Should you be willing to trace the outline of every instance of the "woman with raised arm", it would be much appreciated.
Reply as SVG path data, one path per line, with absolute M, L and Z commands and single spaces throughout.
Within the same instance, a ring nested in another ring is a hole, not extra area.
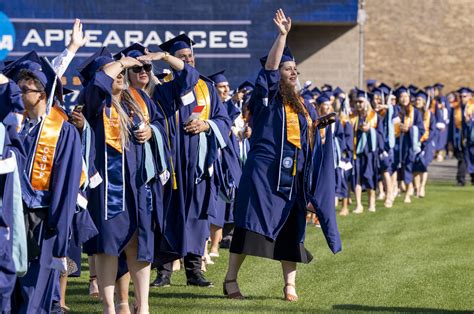
M 224 294 L 233 299 L 243 299 L 237 283 L 237 278 L 240 267 L 247 254 L 281 261 L 284 280 L 284 296 L 286 301 L 296 301 L 298 298 L 295 285 L 297 262 L 309 263 L 313 258 L 304 246 L 306 209 L 309 202 L 315 208 L 330 249 L 335 253 L 341 250 L 341 245 L 335 217 L 335 177 L 331 129 L 326 127 L 325 132 L 315 131 L 318 124 L 315 111 L 311 106 L 306 107 L 297 89 L 297 71 L 296 64 L 288 48 L 285 49 L 286 39 L 291 27 L 291 20 L 281 9 L 276 12 L 274 20 L 278 30 L 278 35 L 267 57 L 260 60 L 264 68 L 259 72 L 249 106 L 253 121 L 252 144 L 243 172 L 236 200 L 234 216 L 236 225 L 230 251 L 228 270 L 223 286 Z M 323 139 L 321 134 L 326 134 L 325 144 Z
M 136 302 L 136 313 L 148 313 L 148 300 L 150 269 L 150 264 L 153 260 L 153 251 L 154 241 L 152 212 L 146 207 L 146 186 L 149 175 L 147 164 L 146 145 L 153 135 L 152 125 L 156 121 L 152 111 L 144 112 L 151 108 L 150 101 L 144 92 L 136 91 L 145 100 L 139 103 L 134 96 L 134 92 L 125 85 L 125 74 L 127 69 L 144 65 L 135 58 L 126 56 L 116 61 L 110 55 L 91 59 L 89 65 L 83 65 L 83 69 L 90 69 L 89 75 L 91 79 L 83 91 L 84 115 L 95 134 L 96 168 L 105 182 L 91 192 L 89 201 L 93 217 L 99 232 L 95 245 L 95 258 L 99 289 L 103 300 L 103 313 L 115 313 L 114 294 L 118 265 L 118 256 L 125 252 L 127 265 L 134 283 Z

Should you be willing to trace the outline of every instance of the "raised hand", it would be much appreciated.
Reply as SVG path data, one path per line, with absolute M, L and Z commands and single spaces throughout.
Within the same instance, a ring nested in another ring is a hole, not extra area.
M 138 60 L 132 57 L 127 56 L 123 56 L 120 60 L 120 62 L 123 66 L 125 68 L 130 68 L 136 66 L 140 66 L 144 65 Z
M 291 19 L 290 17 L 286 17 L 282 9 L 278 9 L 273 20 L 278 29 L 280 34 L 284 36 L 288 34 L 291 28 Z
M 147 51 L 148 52 L 144 55 L 137 58 L 140 61 L 158 61 L 164 58 L 165 54 L 164 52 L 157 52 L 151 53 Z
M 80 20 L 81 19 L 75 19 L 72 31 L 71 37 L 71 41 L 67 49 L 74 53 L 81 47 L 84 46 L 88 39 L 84 36 L 83 31 L 83 26 Z

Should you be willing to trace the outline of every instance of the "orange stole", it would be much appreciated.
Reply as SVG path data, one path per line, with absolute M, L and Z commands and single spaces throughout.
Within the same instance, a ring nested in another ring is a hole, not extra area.
M 200 120 L 208 120 L 210 115 L 211 106 L 210 95 L 208 87 L 204 80 L 200 79 L 199 79 L 194 89 L 195 94 L 197 103 L 197 106 L 202 107 L 204 107 L 200 115 Z
M 105 138 L 106 143 L 110 146 L 118 151 L 118 152 L 123 153 L 120 134 L 120 126 L 118 113 L 114 106 L 110 106 L 110 118 L 106 112 L 107 107 L 104 107 L 103 112 L 103 118 Z
M 143 122 L 149 123 L 150 119 L 148 110 L 147 106 L 145 102 L 141 96 L 138 90 L 132 87 L 129 88 L 129 89 L 133 98 L 140 108 L 145 121 Z
M 465 118 L 468 123 L 473 118 L 474 114 L 474 100 L 472 99 L 470 99 L 467 104 L 465 110 Z
M 405 114 L 403 124 L 408 124 L 410 127 L 413 123 L 414 117 L 414 111 L 413 106 L 412 108 L 410 104 L 409 106 L 410 110 L 408 118 Z M 394 129 L 395 137 L 399 137 L 401 133 L 401 129 L 400 126 L 401 122 L 399 122 L 394 124 Z
M 67 117 L 63 111 L 55 106 L 53 106 L 48 116 L 46 116 L 41 127 L 39 138 L 36 146 L 35 155 L 30 176 L 31 184 L 34 190 L 45 191 L 49 191 L 50 177 L 54 160 L 55 152 L 59 138 L 60 133 L 64 121 L 67 121 Z
M 423 121 L 425 132 L 421 138 L 420 137 L 420 142 L 423 142 L 427 140 L 429 136 L 430 132 L 430 121 L 431 117 L 430 114 L 430 110 L 426 110 L 424 114 Z
M 458 106 L 453 108 L 454 110 L 454 120 L 455 126 L 457 129 L 461 129 L 462 127 L 462 109 L 460 103 Z
M 299 123 L 298 114 L 289 103 L 285 103 L 284 106 L 285 113 L 286 119 L 287 141 L 289 142 L 299 149 L 301 149 L 300 131 L 300 127 Z
M 356 115 L 352 117 L 351 116 L 350 121 L 354 129 L 353 144 L 353 159 L 356 160 L 357 158 L 357 133 L 359 126 L 359 117 L 360 116 Z M 370 125 L 368 126 L 371 128 L 376 128 L 378 123 L 377 114 L 376 112 L 371 110 L 367 114 L 366 119 L 366 123 Z

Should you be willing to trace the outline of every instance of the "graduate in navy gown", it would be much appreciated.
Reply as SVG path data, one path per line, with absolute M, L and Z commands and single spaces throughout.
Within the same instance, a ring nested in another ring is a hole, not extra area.
M 354 189 L 356 200 L 356 208 L 353 213 L 359 214 L 363 212 L 362 197 L 362 191 L 367 189 L 369 201 L 369 206 L 368 211 L 373 213 L 376 209 L 375 198 L 375 192 L 378 180 L 378 156 L 383 147 L 383 142 L 379 141 L 382 137 L 383 129 L 382 121 L 376 112 L 371 108 L 369 96 L 364 90 L 357 90 L 356 97 L 356 115 L 351 118 L 351 123 L 354 135 L 353 140 L 353 159 L 352 188 Z
M 304 102 L 297 89 L 297 71 L 295 62 L 288 48 L 285 49 L 287 35 L 291 27 L 291 20 L 285 16 L 282 10 L 277 10 L 274 21 L 278 30 L 278 36 L 267 57 L 260 60 L 263 67 L 257 78 L 249 105 L 253 121 L 252 142 L 247 161 L 244 167 L 236 200 L 234 216 L 236 226 L 231 245 L 228 271 L 223 285 L 224 293 L 233 299 L 243 299 L 237 284 L 237 277 L 240 268 L 247 254 L 281 261 L 285 284 L 284 291 L 285 299 L 289 301 L 297 301 L 295 282 L 297 262 L 309 263 L 313 258 L 305 248 L 304 243 L 306 221 L 306 209 L 309 202 L 314 207 L 331 250 L 335 253 L 342 249 L 335 219 L 335 192 L 334 165 L 331 129 L 326 127 L 321 134 L 315 128 L 316 113 L 312 107 L 305 107 Z
M 431 111 L 429 107 L 430 99 L 427 93 L 420 90 L 416 95 L 415 107 L 419 110 L 423 118 L 423 123 L 425 131 L 423 135 L 420 139 L 421 145 L 421 150 L 417 155 L 413 170 L 414 172 L 414 185 L 416 196 L 421 198 L 425 197 L 425 189 L 428 178 L 428 167 L 434 158 L 435 148 L 435 141 L 438 129 L 436 127 L 436 122 L 434 114 Z
M 421 145 L 420 140 L 425 131 L 423 123 L 423 118 L 419 111 L 410 103 L 410 93 L 408 88 L 401 86 L 395 91 L 400 109 L 397 116 L 394 120 L 394 128 L 396 140 L 394 151 L 394 161 L 393 165 L 394 173 L 398 181 L 402 181 L 406 186 L 405 203 L 410 203 L 413 192 L 413 167 L 415 160 L 417 154 L 421 152 Z
M 433 92 L 433 98 L 435 102 L 434 110 L 437 121 L 437 128 L 438 130 L 436 140 L 436 150 L 438 153 L 438 160 L 443 161 L 446 154 L 449 132 L 448 128 L 449 120 L 452 110 L 451 106 L 446 96 L 444 96 L 442 92 L 444 85 L 440 83 L 437 83 L 432 86 Z
M 339 216 L 346 216 L 349 214 L 350 184 L 352 170 L 353 150 L 353 129 L 350 120 L 351 111 L 348 96 L 338 86 L 333 93 L 336 98 L 333 105 L 334 109 L 337 114 L 337 119 L 340 123 L 341 127 L 337 136 L 339 143 L 341 153 L 341 157 L 338 166 L 340 170 L 336 169 L 336 181 L 342 200 L 342 207 Z M 337 176 L 338 174 L 340 177 L 338 180 Z
M 183 256 L 181 252 L 174 248 L 172 241 L 182 235 L 184 223 L 183 215 L 168 206 L 170 194 L 164 195 L 165 188 L 171 192 L 172 186 L 170 160 L 170 151 L 167 132 L 167 127 L 163 113 L 156 103 L 147 97 L 161 87 L 161 81 L 152 73 L 153 68 L 151 61 L 163 60 L 165 53 L 151 53 L 142 44 L 135 43 L 113 56 L 117 59 L 124 55 L 138 59 L 141 58 L 142 66 L 136 66 L 126 70 L 126 78 L 132 96 L 149 118 L 147 120 L 153 131 L 153 137 L 144 145 L 149 145 L 149 151 L 155 165 L 156 173 L 152 178 L 148 179 L 146 184 L 147 194 L 147 207 L 154 213 L 155 227 L 154 261 L 158 258 L 162 259 L 166 256 Z M 130 276 L 123 276 L 117 281 L 117 285 L 121 291 L 120 295 L 124 297 L 120 299 L 121 304 L 128 305 L 128 288 L 130 280 Z M 183 71 L 184 63 L 179 59 L 168 56 L 166 62 L 177 71 Z M 169 99 L 157 99 L 161 106 Z M 179 91 L 176 87 L 175 98 L 179 100 Z M 145 92 L 146 97 L 137 91 Z
M 473 91 L 467 87 L 462 87 L 457 91 L 460 97 L 460 102 L 452 109 L 450 118 L 449 129 L 449 146 L 455 157 L 458 160 L 456 177 L 457 185 L 464 186 L 466 173 L 469 173 L 471 178 L 471 183 L 474 184 L 474 105 L 474 101 L 472 98 Z
M 2 202 L 0 209 L 0 253 L 0 300 L 0 312 L 9 314 L 11 310 L 11 296 L 18 276 L 22 276 L 26 273 L 28 264 L 26 234 L 23 210 L 20 176 L 24 171 L 25 153 L 22 144 L 18 138 L 16 120 L 15 116 L 23 114 L 24 106 L 21 97 L 21 91 L 15 82 L 0 73 L 0 164 L 0 195 Z
M 185 218 L 185 232 L 178 241 L 184 240 L 186 245 L 182 248 L 186 251 L 184 261 L 188 285 L 199 286 L 212 286 L 211 282 L 204 278 L 201 268 L 206 241 L 209 236 L 209 216 L 215 214 L 212 206 L 218 190 L 218 180 L 214 174 L 215 162 L 218 157 L 218 149 L 226 146 L 224 137 L 230 130 L 230 120 L 224 107 L 211 80 L 202 76 L 185 76 L 178 80 L 179 86 L 184 87 L 183 83 L 193 83 L 188 93 L 180 93 L 180 101 L 171 101 L 161 104 L 169 130 L 169 135 L 175 167 L 175 185 L 173 190 L 180 202 L 184 200 Z M 185 70 L 190 73 L 189 67 L 195 67 L 195 61 L 191 46 L 195 44 L 186 35 L 182 34 L 164 43 L 159 47 L 166 52 L 164 58 L 168 58 L 172 55 L 186 63 Z M 155 91 L 154 100 L 161 98 L 166 99 L 174 97 L 169 91 L 174 86 L 169 86 Z M 173 71 L 173 75 L 180 75 Z
M 209 252 L 210 258 L 215 257 L 219 257 L 219 243 L 222 238 L 224 224 L 228 221 L 230 212 L 233 206 L 235 195 L 241 175 L 241 169 L 239 161 L 239 153 L 238 134 L 235 134 L 235 120 L 241 116 L 241 112 L 238 106 L 242 97 L 238 90 L 231 98 L 229 94 L 230 89 L 228 80 L 224 75 L 225 69 L 209 76 L 210 79 L 214 82 L 223 105 L 227 112 L 232 123 L 232 132 L 229 132 L 229 136 L 225 138 L 227 146 L 220 150 L 218 162 L 217 173 L 220 183 L 220 189 L 216 196 L 215 205 L 215 216 L 210 216 L 209 218 L 211 225 L 211 244 Z
M 23 101 L 27 113 L 20 131 L 20 138 L 28 154 L 25 166 L 27 170 L 22 177 L 23 199 L 26 213 L 29 269 L 26 275 L 19 279 L 14 312 L 25 313 L 48 313 L 51 309 L 53 293 L 59 283 L 59 271 L 65 271 L 70 228 L 78 197 L 82 166 L 80 137 L 75 127 L 67 122 L 67 116 L 58 105 L 51 106 L 55 101 L 54 96 L 61 100 L 62 85 L 59 79 L 47 61 L 40 59 L 34 51 L 9 64 L 3 72 L 16 80 L 23 94 Z
M 127 267 L 133 280 L 137 311 L 148 311 L 148 301 L 150 265 L 153 260 L 155 222 L 152 207 L 148 206 L 147 185 L 157 174 L 155 165 L 148 159 L 147 144 L 154 135 L 151 125 L 157 120 L 151 101 L 143 91 L 126 88 L 124 80 L 127 69 L 142 66 L 141 62 L 132 57 L 125 56 L 116 61 L 110 56 L 101 56 L 92 60 L 87 60 L 80 68 L 88 70 L 91 80 L 83 91 L 84 115 L 95 134 L 95 148 L 96 154 L 95 167 L 105 182 L 90 192 L 89 208 L 100 234 L 95 238 L 96 268 L 100 292 L 103 298 L 103 307 L 105 313 L 114 312 L 114 289 L 118 268 L 118 258 L 120 254 L 125 253 Z M 145 106 L 149 112 L 144 111 Z
M 373 94 L 372 105 L 374 110 L 379 116 L 382 127 L 382 133 L 378 134 L 381 135 L 377 140 L 384 145 L 380 144 L 381 150 L 378 156 L 379 184 L 379 200 L 384 200 L 384 206 L 387 208 L 392 208 L 394 199 L 393 192 L 393 186 L 391 178 L 392 174 L 392 170 L 391 166 L 393 162 L 393 148 L 395 145 L 395 136 L 393 123 L 392 121 L 397 113 L 395 107 L 391 104 L 389 102 L 391 95 L 391 88 L 382 82 L 378 87 L 373 89 Z

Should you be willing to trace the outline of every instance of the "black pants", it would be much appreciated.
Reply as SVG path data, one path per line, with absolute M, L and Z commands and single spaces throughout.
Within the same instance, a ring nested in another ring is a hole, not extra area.
M 467 168 L 465 158 L 463 151 L 455 150 L 454 155 L 455 157 L 458 161 L 457 166 L 456 181 L 460 184 L 464 185 L 466 182 L 465 183 L 465 179 L 467 172 Z M 471 183 L 474 184 L 474 174 L 470 174 L 471 179 Z
M 232 238 L 234 229 L 234 223 L 225 223 L 223 229 L 223 233 L 222 237 L 224 238 L 228 237 Z
M 457 166 L 456 181 L 459 183 L 464 185 L 465 184 L 466 168 L 466 163 L 465 161 L 463 152 L 461 151 L 456 150 L 454 153 L 455 156 L 458 161 Z
M 202 257 L 199 255 L 188 253 L 184 258 L 184 265 L 186 273 L 186 276 L 188 279 L 194 275 L 202 274 L 201 273 L 201 269 Z M 157 271 L 163 276 L 171 277 L 172 271 L 172 262 L 164 264 L 157 266 Z

